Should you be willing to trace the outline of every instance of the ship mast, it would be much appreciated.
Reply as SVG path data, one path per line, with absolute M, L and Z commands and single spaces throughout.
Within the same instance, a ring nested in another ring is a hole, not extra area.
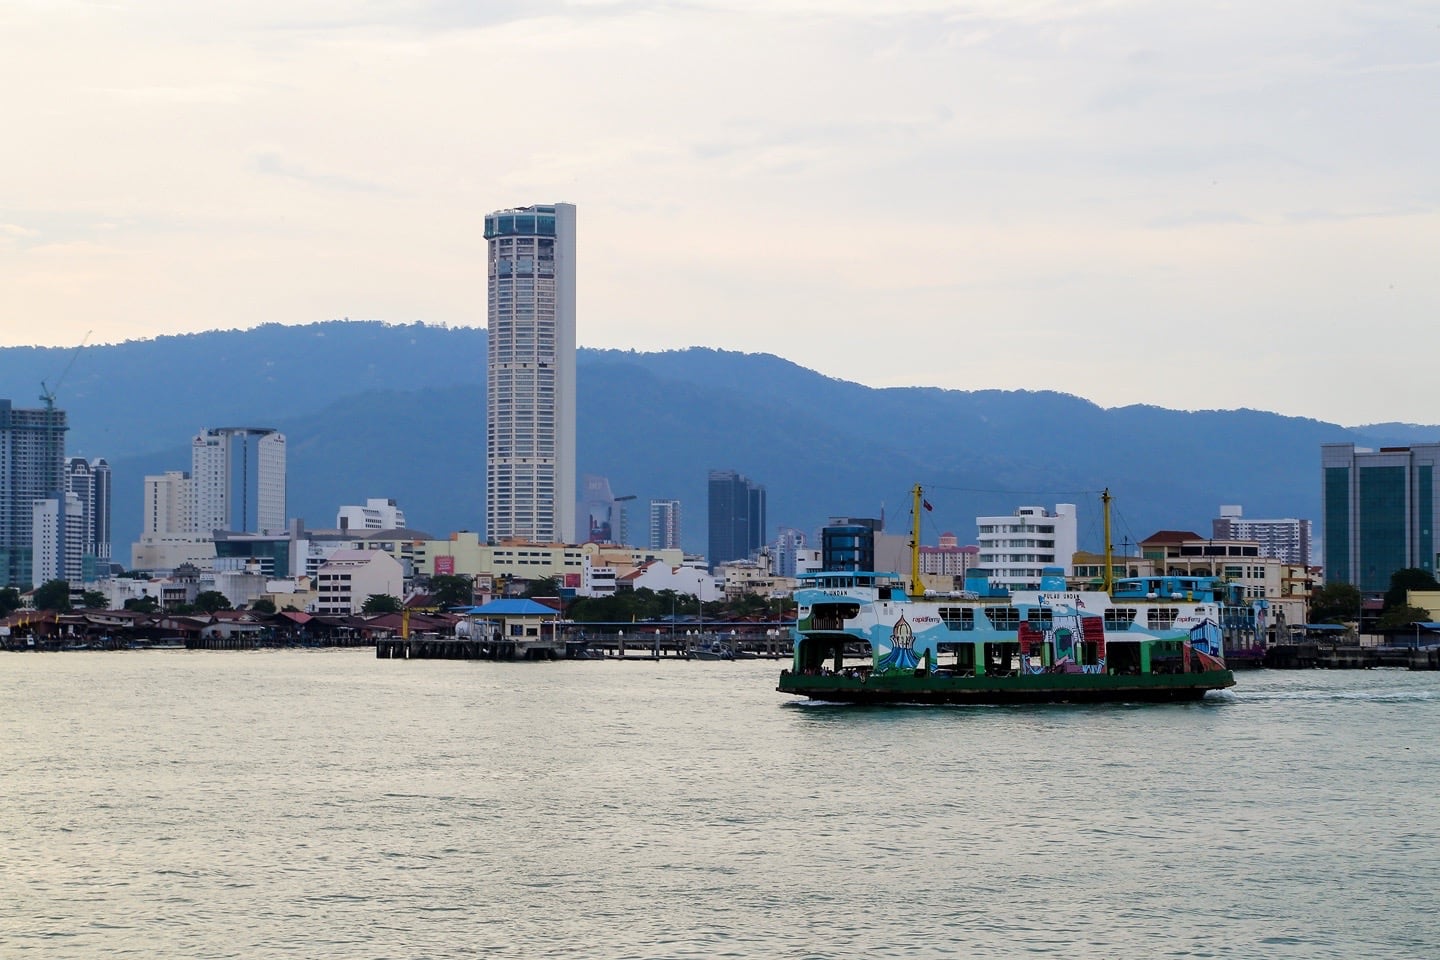
M 1111 497 L 1107 486 L 1102 493 L 1104 544 L 1104 560 L 1103 589 L 1108 595 L 1112 590 L 1114 585 L 1113 570 L 1113 545 L 1111 535 L 1111 515 L 1110 511 Z
M 920 536 L 921 512 L 923 500 L 921 485 L 917 484 L 913 487 L 911 547 L 911 596 L 918 598 L 923 596 L 924 590 L 921 580 L 920 547 Z

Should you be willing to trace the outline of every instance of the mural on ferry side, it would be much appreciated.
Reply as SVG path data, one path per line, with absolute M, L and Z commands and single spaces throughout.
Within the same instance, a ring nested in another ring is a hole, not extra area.
M 913 673 L 921 661 L 923 654 L 917 655 L 915 648 L 915 639 L 913 630 L 902 614 L 900 618 L 892 627 L 888 639 L 888 647 L 882 654 L 878 646 L 873 670 L 879 675 L 895 675 Z

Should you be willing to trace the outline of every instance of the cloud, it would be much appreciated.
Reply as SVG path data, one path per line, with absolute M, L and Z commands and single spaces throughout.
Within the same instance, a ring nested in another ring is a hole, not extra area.
M 272 150 L 256 153 L 251 158 L 251 167 L 259 173 L 325 189 L 374 193 L 394 193 L 392 189 L 380 183 L 339 173 L 319 172 L 289 160 L 281 152 Z
M 774 352 L 856 382 L 1057 387 L 1106 403 L 1166 401 L 1167 382 L 1206 382 L 1223 402 L 1350 420 L 1402 419 L 1426 398 L 1423 358 L 1440 337 L 1426 328 L 1440 302 L 1427 251 L 1440 245 L 1440 201 L 1431 166 L 1440 144 L 1427 97 L 1435 82 L 1433 11 L 1394 0 L 1348 8 L 1281 3 L 1233 7 L 1223 18 L 1195 4 L 988 0 L 654 0 L 463 3 L 458 0 L 257 0 L 249 4 L 33 5 L 7 7 L 0 91 L 10 143 L 0 202 L 1 242 L 28 255 L 0 258 L 0 295 L 9 314 L 35 317 L 34 330 L 84 332 L 97 314 L 152 331 L 309 320 L 346 314 L 464 324 L 484 322 L 482 215 L 500 207 L 565 198 L 580 204 L 581 343 L 641 349 L 695 344 Z M 1282 319 L 1321 344 L 1346 341 L 1360 318 L 1373 336 L 1412 343 L 1391 392 L 1319 388 L 1332 357 L 1266 347 Z M 1129 372 L 1157 325 L 1205 331 L 1163 382 Z M 1251 376 L 1232 362 L 1239 344 L 1265 356 L 1266 376 Z M 927 369 L 916 370 L 907 344 L 926 343 Z M 1377 310 L 1368 290 L 1404 290 Z M 31 256 L 42 236 L 54 255 Z

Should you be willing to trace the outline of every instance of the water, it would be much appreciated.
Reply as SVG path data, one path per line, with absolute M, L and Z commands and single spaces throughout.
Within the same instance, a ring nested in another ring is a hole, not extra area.
M 0 657 L 0 956 L 25 958 L 752 957 L 1161 957 L 1432 958 L 1440 955 L 1440 746 L 1440 675 L 1392 671 L 1244 673 L 1236 690 L 1193 705 L 1012 708 L 862 708 L 798 704 L 773 691 L 777 662 L 517 664 L 377 661 L 361 651 L 14 654 Z

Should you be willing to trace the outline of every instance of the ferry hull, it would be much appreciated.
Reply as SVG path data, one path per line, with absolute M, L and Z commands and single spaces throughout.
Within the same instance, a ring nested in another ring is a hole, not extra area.
M 1014 704 L 1197 701 L 1208 692 L 1234 686 L 1233 674 L 1228 669 L 1175 675 L 1047 674 L 1006 677 L 951 677 L 930 675 L 889 677 L 803 674 L 787 671 L 782 674 L 777 691 L 820 701 L 862 704 Z

